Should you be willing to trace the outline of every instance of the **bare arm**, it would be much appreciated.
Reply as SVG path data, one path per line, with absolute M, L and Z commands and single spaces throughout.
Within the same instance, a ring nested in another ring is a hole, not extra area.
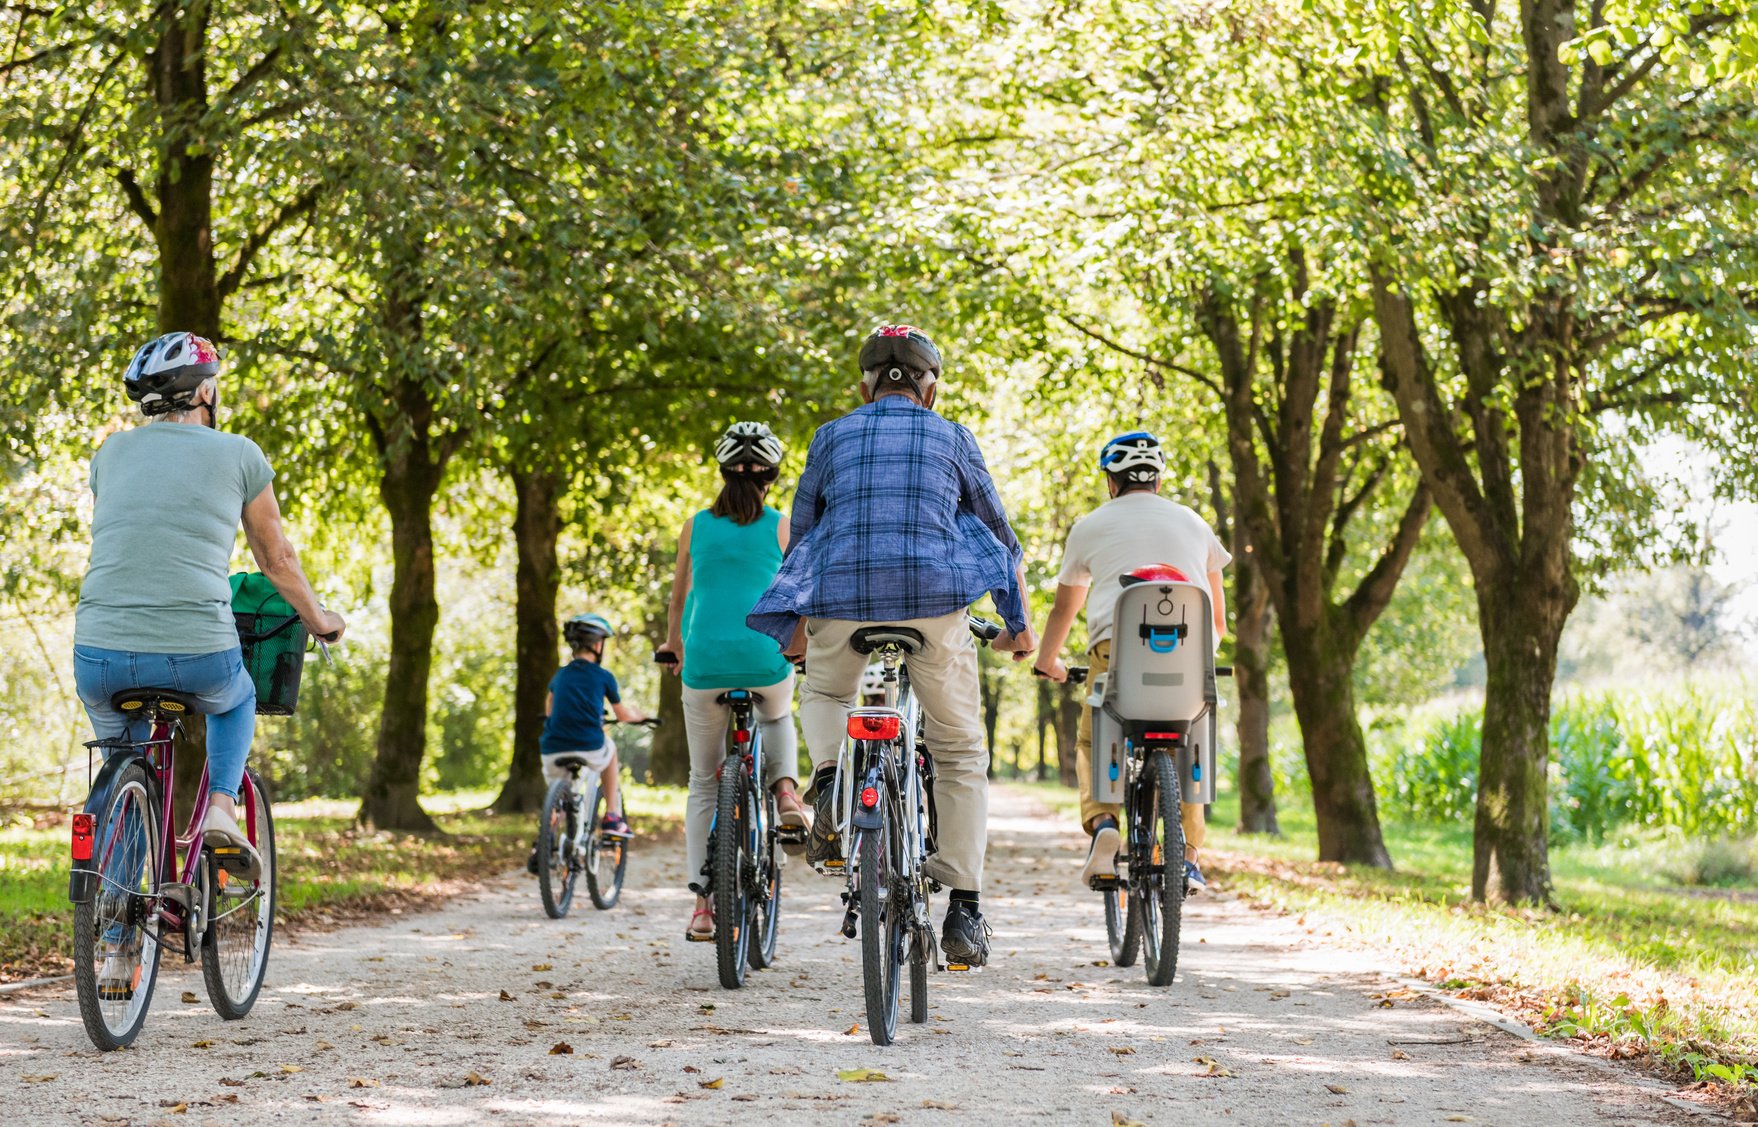
M 257 565 L 278 591 L 293 607 L 308 630 L 326 641 L 338 641 L 345 630 L 345 622 L 341 615 L 323 608 L 303 571 L 295 548 L 285 534 L 278 502 L 271 484 L 243 508 L 243 525 L 247 540 Z
M 624 723 L 638 723 L 648 719 L 647 713 L 633 706 L 619 702 L 612 705 L 613 712 L 617 719 Z
M 1060 654 L 1089 589 L 1087 585 L 1058 584 L 1055 600 L 1046 624 L 1039 656 L 1034 668 L 1057 682 L 1065 680 L 1067 675 L 1066 666 L 1060 661 Z
M 693 519 L 686 523 L 680 535 L 672 587 L 668 604 L 667 629 L 667 639 L 659 652 L 669 652 L 677 656 L 678 661 L 667 668 L 674 674 L 681 673 L 683 646 L 681 638 L 681 619 L 692 584 L 693 576 L 690 555 L 690 547 Z
M 1215 643 L 1218 649 L 1221 639 L 1226 635 L 1226 599 L 1222 573 L 1218 570 L 1208 572 L 1208 581 L 1211 592 L 1215 631 Z

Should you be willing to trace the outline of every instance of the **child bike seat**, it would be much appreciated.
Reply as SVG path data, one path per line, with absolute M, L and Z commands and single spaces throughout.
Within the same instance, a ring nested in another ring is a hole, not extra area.
M 912 628 L 897 626 L 871 626 L 857 629 L 851 637 L 850 646 L 855 652 L 865 656 L 887 646 L 895 645 L 906 653 L 913 654 L 925 645 L 926 639 L 919 631 Z
M 111 699 L 111 706 L 130 716 L 147 715 L 157 717 L 177 718 L 198 714 L 202 712 L 195 698 L 191 695 L 168 689 L 152 688 L 136 688 L 116 692 Z

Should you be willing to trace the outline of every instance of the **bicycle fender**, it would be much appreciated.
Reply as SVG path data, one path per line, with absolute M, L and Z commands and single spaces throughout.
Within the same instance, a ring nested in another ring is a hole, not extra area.
M 121 771 L 144 756 L 137 753 L 113 755 L 103 761 L 82 810 L 95 816 L 101 815 L 109 797 L 112 781 Z M 73 861 L 69 881 L 68 900 L 75 905 L 90 902 L 97 888 L 98 878 L 95 859 L 90 861 Z M 149 772 L 149 786 L 156 790 L 156 778 Z M 94 857 L 100 851 L 94 848 Z

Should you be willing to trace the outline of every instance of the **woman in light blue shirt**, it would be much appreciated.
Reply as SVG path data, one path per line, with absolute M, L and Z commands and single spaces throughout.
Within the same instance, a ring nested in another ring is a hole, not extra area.
M 776 794 L 780 826 L 807 828 L 807 813 L 796 793 L 797 739 L 792 716 L 794 671 L 772 640 L 746 626 L 746 616 L 780 569 L 789 531 L 780 514 L 763 502 L 777 476 L 783 448 L 767 426 L 746 421 L 729 427 L 715 448 L 724 484 L 713 506 L 694 515 L 681 532 L 669 609 L 667 642 L 658 652 L 680 659 L 670 667 L 684 678 L 683 701 L 691 764 L 686 820 L 687 872 L 697 900 L 685 937 L 692 941 L 712 941 L 716 932 L 712 904 L 704 892 L 707 843 L 716 800 L 717 772 L 724 758 L 729 708 L 715 699 L 729 689 L 748 689 L 763 697 L 757 709 L 765 752 L 765 781 Z

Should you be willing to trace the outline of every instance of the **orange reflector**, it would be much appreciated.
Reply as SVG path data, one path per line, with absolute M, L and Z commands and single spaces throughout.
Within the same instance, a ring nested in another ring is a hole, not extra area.
M 876 807 L 878 800 L 878 793 L 876 788 L 870 786 L 863 789 L 860 796 L 860 800 L 863 807 L 869 809 Z
M 901 725 L 901 717 L 894 715 L 853 715 L 848 719 L 847 732 L 851 738 L 861 740 L 890 740 L 898 737 Z
M 95 815 L 88 813 L 77 813 L 72 818 L 72 838 L 71 842 L 72 858 L 77 861 L 90 861 L 93 855 L 95 830 Z

